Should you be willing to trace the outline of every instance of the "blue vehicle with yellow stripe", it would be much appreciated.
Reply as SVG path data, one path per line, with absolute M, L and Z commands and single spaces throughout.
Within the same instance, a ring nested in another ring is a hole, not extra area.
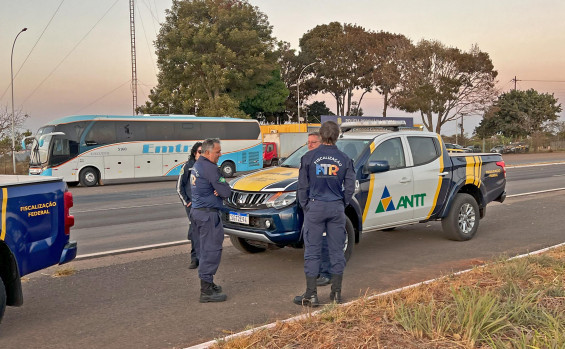
M 63 264 L 69 262 L 75 258 L 77 251 L 77 243 L 70 240 L 70 229 L 74 224 L 74 218 L 68 211 L 73 205 L 72 193 L 68 192 L 66 183 L 60 178 L 42 176 L 37 178 L 26 176 L 0 176 L 1 191 L 0 195 L 1 209 L 0 256 L 0 322 L 4 313 L 6 305 L 13 306 L 20 306 L 24 303 L 21 282 L 21 277 L 36 271 L 58 264 Z
M 493 201 L 503 202 L 505 198 L 506 172 L 504 163 L 500 154 L 449 154 L 440 136 L 435 133 L 402 129 L 386 130 L 341 124 L 343 132 L 337 143 L 337 147 L 353 159 L 356 172 L 356 187 L 353 199 L 346 209 L 348 238 L 345 248 L 346 258 L 351 256 L 354 241 L 359 242 L 362 233 L 373 230 L 392 229 L 399 226 L 441 219 L 443 229 L 448 238 L 461 241 L 471 239 L 477 232 L 480 220 L 485 216 L 487 204 Z M 223 221 L 225 233 L 229 235 L 233 245 L 241 251 L 251 253 L 264 251 L 271 247 L 302 246 L 301 232 L 303 213 L 296 200 L 297 181 L 300 159 L 308 150 L 305 144 L 297 150 L 278 167 L 265 169 L 239 178 L 231 182 L 233 191 L 223 210 Z

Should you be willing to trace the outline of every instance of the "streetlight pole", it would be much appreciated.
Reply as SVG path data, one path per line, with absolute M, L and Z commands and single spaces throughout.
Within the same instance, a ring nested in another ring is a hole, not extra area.
M 305 69 L 314 64 L 319 63 L 317 62 L 312 62 L 304 67 L 301 71 L 298 78 L 297 83 L 297 104 L 298 122 L 299 126 L 300 124 L 300 100 L 299 87 L 300 81 L 302 74 L 305 70 Z
M 12 110 L 12 149 L 13 171 L 15 175 L 16 173 L 15 149 L 15 122 L 14 101 L 14 87 L 13 82 L 14 84 L 13 73 L 13 53 L 16 41 L 18 37 L 22 32 L 27 31 L 27 28 L 23 28 L 16 36 L 13 43 L 11 54 L 11 88 Z

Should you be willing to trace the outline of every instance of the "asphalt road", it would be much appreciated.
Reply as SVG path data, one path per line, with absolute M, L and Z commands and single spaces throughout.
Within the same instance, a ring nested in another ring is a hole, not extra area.
M 155 182 L 111 185 L 93 188 L 71 187 L 75 204 L 71 211 L 75 216 L 76 225 L 71 232 L 71 237 L 79 242 L 79 256 L 110 251 L 186 240 L 188 228 L 188 219 L 175 190 L 176 181 Z M 552 188 L 565 187 L 565 163 L 558 165 L 508 168 L 507 175 L 508 181 L 506 192 L 510 195 Z M 551 153 L 547 154 L 508 154 L 503 157 L 508 164 L 519 164 L 526 165 L 534 161 L 539 162 L 565 161 L 565 153 Z
M 234 249 L 226 239 L 222 262 L 215 281 L 223 286 L 228 296 L 228 302 L 216 304 L 198 304 L 199 284 L 197 272 L 188 269 L 188 245 L 78 261 L 32 274 L 23 282 L 25 303 L 21 308 L 8 308 L 0 329 L 0 348 L 175 348 L 184 347 L 226 335 L 230 331 L 238 331 L 302 313 L 303 309 L 293 304 L 292 297 L 303 292 L 304 284 L 302 250 L 282 249 L 254 255 L 245 255 Z M 362 295 L 396 288 L 466 268 L 503 255 L 514 255 L 565 242 L 565 233 L 562 227 L 562 208 L 565 204 L 564 191 L 510 197 L 502 204 L 492 203 L 475 239 L 467 242 L 454 242 L 443 238 L 440 223 L 435 222 L 404 227 L 391 232 L 376 231 L 364 234 L 348 264 L 344 278 L 344 298 L 353 299 Z M 181 208 L 181 218 L 174 218 L 178 200 L 170 182 L 151 183 L 150 190 L 142 183 L 92 188 L 84 195 L 75 195 L 75 210 L 98 210 L 91 227 L 78 228 L 73 233 L 87 229 L 104 234 L 118 226 L 124 228 L 131 224 L 162 235 L 169 233 L 163 228 L 151 228 L 152 218 L 161 223 L 186 219 Z M 509 187 L 515 193 L 530 188 L 542 178 L 547 187 L 565 187 L 565 165 L 508 169 Z M 319 289 L 321 301 L 328 301 L 329 287 Z M 73 271 L 72 275 L 54 278 L 54 273 L 65 269 Z M 116 210 L 108 210 L 125 204 L 140 207 Z M 177 227 L 179 236 L 184 239 L 185 226 Z M 106 240 L 119 240 L 116 235 L 107 234 Z M 167 207 L 159 214 L 156 207 Z M 161 218 L 160 214 L 171 215 L 169 219 Z M 81 202 L 82 197 L 89 197 L 88 202 Z

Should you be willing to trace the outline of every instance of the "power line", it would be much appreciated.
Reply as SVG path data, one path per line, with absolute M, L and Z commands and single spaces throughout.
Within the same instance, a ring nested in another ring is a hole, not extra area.
M 60 66 L 74 51 L 86 38 L 99 23 L 110 11 L 118 2 L 120 0 L 116 0 L 110 7 L 102 16 L 92 27 L 79 41 L 55 67 L 40 83 L 31 93 L 31 94 L 26 97 L 22 103 L 23 104 L 30 98 L 35 94 L 35 93 L 43 84 Z
M 16 73 L 14 77 L 14 81 L 16 79 L 20 71 L 23 67 L 26 62 L 37 45 L 47 29 L 51 23 L 53 19 L 58 12 L 60 8 L 65 0 L 61 0 L 61 1 L 55 12 L 51 17 L 49 21 L 45 27 L 37 40 L 25 59 L 20 66 Z M 2 99 L 8 90 L 11 86 L 11 81 L 10 83 L 0 97 L 0 101 Z
M 128 79 L 128 80 L 121 84 L 117 87 L 105 94 L 95 100 L 87 105 L 83 107 L 73 114 L 75 114 L 75 115 L 80 113 L 83 110 L 94 104 L 107 96 L 111 94 L 122 87 L 126 84 L 130 82 L 131 80 Z

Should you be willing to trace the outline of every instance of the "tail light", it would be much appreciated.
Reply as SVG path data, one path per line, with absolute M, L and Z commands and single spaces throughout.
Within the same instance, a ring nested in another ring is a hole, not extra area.
M 502 168 L 503 174 L 504 174 L 504 178 L 506 178 L 506 174 L 505 163 L 504 161 L 499 161 L 495 163 L 497 164 L 496 165 Z
M 64 211 L 65 223 L 64 221 L 65 227 L 65 233 L 66 235 L 70 235 L 70 229 L 74 224 L 74 216 L 73 216 L 69 214 L 70 209 L 73 205 L 73 197 L 71 192 L 68 191 L 64 193 Z

